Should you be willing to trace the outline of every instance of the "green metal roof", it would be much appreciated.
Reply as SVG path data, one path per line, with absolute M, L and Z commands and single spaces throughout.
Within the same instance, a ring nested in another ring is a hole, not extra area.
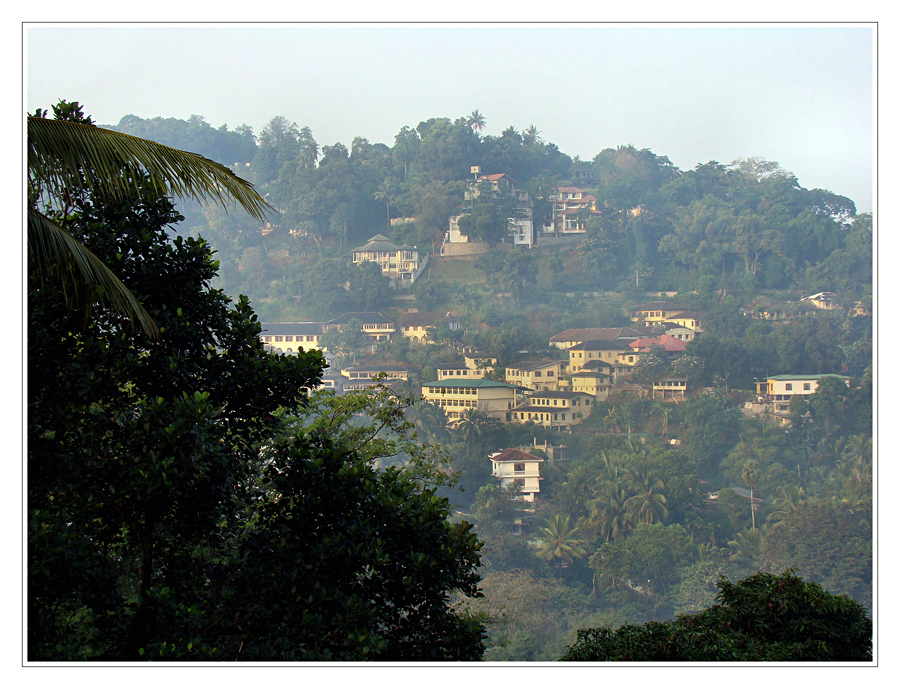
M 487 379 L 471 379 L 452 378 L 443 380 L 424 383 L 422 387 L 444 387 L 448 388 L 461 387 L 471 388 L 476 387 L 484 388 L 497 387 L 527 389 L 523 387 L 500 381 L 495 381 Z
M 835 377 L 844 380 L 850 380 L 850 376 L 844 376 L 836 374 L 832 374 L 803 374 L 797 375 L 785 374 L 781 374 L 773 376 L 767 376 L 767 380 L 817 380 L 824 377 Z

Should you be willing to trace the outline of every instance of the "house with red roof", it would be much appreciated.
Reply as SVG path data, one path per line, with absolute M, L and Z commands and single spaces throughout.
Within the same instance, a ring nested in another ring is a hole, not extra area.
M 577 187 L 571 186 L 563 186 L 558 188 L 550 198 L 552 205 L 550 222 L 542 227 L 542 232 L 556 236 L 565 236 L 585 233 L 587 217 L 599 216 L 601 212 L 596 209 L 596 198 Z
M 492 476 L 499 480 L 500 487 L 504 489 L 514 485 L 519 489 L 521 501 L 533 503 L 536 496 L 540 491 L 540 465 L 545 460 L 513 447 L 489 455 Z

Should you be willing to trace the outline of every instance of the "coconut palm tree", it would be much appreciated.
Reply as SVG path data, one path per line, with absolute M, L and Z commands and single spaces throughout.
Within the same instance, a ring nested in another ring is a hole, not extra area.
M 272 208 L 253 190 L 253 185 L 238 177 L 227 167 L 198 155 L 125 134 L 97 127 L 83 115 L 79 104 L 63 102 L 53 108 L 57 119 L 47 119 L 45 110 L 27 117 L 28 160 L 28 250 L 29 272 L 41 289 L 62 289 L 68 306 L 88 316 L 94 303 L 102 302 L 139 324 L 147 334 L 155 336 L 158 331 L 153 321 L 128 288 L 91 252 L 65 229 L 66 216 L 79 196 L 89 194 L 96 199 L 121 200 L 139 195 L 147 185 L 158 194 L 218 203 L 224 206 L 236 203 L 261 222 Z
M 633 523 L 663 523 L 668 517 L 667 500 L 663 492 L 665 488 L 664 482 L 651 474 L 637 467 L 633 472 L 630 487 L 632 495 L 626 502 L 626 507 Z
M 489 417 L 484 413 L 474 408 L 468 408 L 463 415 L 463 416 L 455 426 L 455 430 L 461 434 L 463 440 L 466 444 L 466 448 L 467 454 L 471 454 L 471 445 L 473 440 L 477 440 L 482 434 L 489 421 Z
M 633 522 L 627 503 L 631 495 L 623 484 L 607 485 L 598 498 L 588 502 L 589 514 L 585 525 L 596 528 L 605 541 L 617 541 L 629 533 L 633 527 Z
M 466 121 L 468 125 L 474 132 L 479 133 L 484 129 L 486 120 L 484 116 L 476 109 L 471 114 Z
M 755 506 L 754 502 L 753 491 L 759 477 L 759 472 L 756 463 L 752 460 L 745 463 L 742 472 L 742 478 L 748 486 L 750 490 L 750 499 L 752 528 L 755 528 Z
M 537 129 L 533 123 L 523 133 L 523 139 L 526 144 L 534 144 L 541 143 L 541 139 L 539 136 L 540 133 Z
M 736 535 L 734 540 L 727 542 L 732 551 L 732 553 L 729 559 L 744 566 L 751 567 L 756 567 L 764 549 L 767 530 L 765 526 L 758 528 L 752 528 L 746 532 L 741 532 Z
M 538 557 L 548 562 L 556 562 L 559 566 L 566 567 L 571 564 L 577 559 L 581 559 L 587 553 L 583 540 L 576 538 L 578 527 L 570 527 L 570 517 L 563 518 L 560 514 L 556 514 L 546 520 L 546 526 L 540 529 L 540 538 L 543 540 L 536 553 Z
M 800 486 L 795 485 L 793 486 L 779 486 L 776 491 L 775 495 L 772 499 L 772 505 L 773 511 L 766 517 L 766 522 L 776 528 L 781 524 L 799 507 L 806 502 L 807 498 L 804 488 Z
M 374 194 L 374 199 L 378 201 L 382 201 L 386 204 L 387 214 L 387 224 L 390 228 L 390 207 L 393 200 L 393 192 L 389 180 L 381 183 Z

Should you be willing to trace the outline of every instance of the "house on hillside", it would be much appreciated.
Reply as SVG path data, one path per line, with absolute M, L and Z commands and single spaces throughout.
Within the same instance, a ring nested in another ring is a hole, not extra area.
M 409 374 L 409 370 L 403 366 L 378 363 L 363 363 L 352 366 L 348 366 L 341 369 L 341 374 L 351 381 L 370 381 L 375 377 L 383 374 L 386 380 L 408 380 Z
M 316 322 L 289 322 L 285 323 L 261 323 L 260 339 L 277 352 L 290 354 L 313 349 L 322 349 L 320 343 L 323 333 L 323 324 Z
M 803 304 L 809 304 L 817 309 L 826 310 L 833 310 L 839 307 L 836 294 L 832 292 L 820 292 L 818 293 L 801 298 L 800 303 Z
M 686 395 L 687 385 L 687 379 L 682 376 L 671 376 L 652 381 L 651 385 L 652 395 L 653 399 L 672 400 L 684 400 Z
M 351 258 L 353 264 L 358 265 L 367 261 L 376 263 L 380 267 L 382 274 L 392 279 L 397 280 L 404 284 L 412 284 L 419 275 L 427 262 L 427 254 L 422 257 L 416 247 L 406 245 L 398 246 L 393 243 L 384 235 L 378 234 L 370 238 L 365 245 L 352 249 Z
M 589 394 L 597 400 L 604 400 L 608 398 L 610 387 L 615 377 L 615 365 L 599 360 L 595 360 L 585 364 L 579 371 L 568 374 L 567 384 L 564 390 Z
M 540 491 L 540 465 L 545 460 L 518 449 L 510 448 L 488 455 L 491 462 L 491 475 L 500 480 L 500 487 L 504 489 L 514 485 L 519 489 L 520 499 L 526 502 L 533 503 L 536 496 Z
M 595 400 L 593 396 L 587 393 L 566 391 L 538 391 L 529 395 L 524 402 L 514 409 L 509 416 L 511 421 L 523 423 L 530 421 L 538 425 L 562 431 L 571 431 L 572 427 L 579 424 L 591 414 Z
M 422 387 L 422 395 L 426 402 L 442 407 L 452 423 L 463 418 L 469 409 L 475 409 L 501 421 L 507 421 L 507 414 L 521 402 L 527 389 L 504 382 L 485 379 L 469 379 L 452 378 L 424 383 Z
M 352 321 L 358 321 L 367 341 L 374 342 L 389 341 L 396 332 L 395 324 L 392 319 L 387 318 L 378 312 L 348 312 L 322 324 L 323 333 L 333 329 L 344 332 Z
M 596 209 L 596 198 L 577 187 L 569 186 L 557 187 L 556 192 L 550 196 L 551 205 L 551 220 L 542 228 L 542 232 L 556 236 L 562 236 L 585 234 L 586 230 L 586 221 L 588 217 L 600 215 L 600 211 Z
M 598 340 L 590 340 L 568 348 L 569 360 L 569 373 L 575 373 L 580 371 L 593 361 L 601 361 L 611 365 L 615 364 L 623 353 L 627 353 L 630 349 L 626 341 Z
M 566 362 L 557 360 L 542 360 L 538 361 L 520 361 L 506 367 L 504 378 L 509 383 L 535 390 L 557 390 L 559 386 L 559 381 L 566 371 Z
M 686 342 L 667 334 L 663 334 L 658 337 L 648 338 L 641 338 L 633 341 L 628 344 L 628 348 L 635 353 L 645 353 L 650 352 L 657 348 L 663 352 L 668 358 L 674 358 L 683 354 L 687 346 Z
M 816 392 L 819 382 L 826 377 L 837 378 L 849 386 L 851 377 L 833 374 L 795 375 L 791 373 L 767 377 L 764 381 L 757 381 L 758 402 L 773 403 L 775 413 L 784 413 L 789 411 L 791 398 L 798 395 L 810 395 Z
M 440 363 L 433 365 L 439 381 L 442 381 L 455 378 L 469 380 L 482 379 L 484 375 L 483 371 L 469 366 L 465 362 L 461 363 Z
M 399 331 L 402 335 L 426 344 L 433 343 L 428 334 L 429 328 L 436 328 L 444 324 L 452 331 L 459 330 L 461 326 L 457 318 L 450 312 L 412 312 L 404 314 L 398 318 Z
M 531 248 L 535 246 L 536 240 L 533 224 L 533 203 L 526 191 L 518 188 L 515 181 L 504 173 L 481 175 L 479 167 L 473 166 L 474 179 L 468 183 L 463 202 L 463 213 L 449 218 L 449 229 L 444 244 L 460 244 L 469 242 L 470 238 L 459 230 L 459 219 L 464 215 L 466 210 L 472 208 L 475 200 L 483 196 L 494 198 L 502 193 L 511 194 L 515 198 L 516 210 L 519 217 L 508 219 L 508 240 L 513 246 Z
M 592 340 L 617 341 L 621 340 L 630 341 L 642 337 L 649 336 L 649 332 L 628 327 L 613 327 L 609 328 L 595 328 L 573 329 L 566 330 L 551 338 L 549 342 L 550 346 L 565 350 Z
M 656 301 L 628 308 L 632 322 L 647 324 L 669 321 L 696 331 L 702 331 L 700 314 L 689 310 L 681 305 L 665 301 Z

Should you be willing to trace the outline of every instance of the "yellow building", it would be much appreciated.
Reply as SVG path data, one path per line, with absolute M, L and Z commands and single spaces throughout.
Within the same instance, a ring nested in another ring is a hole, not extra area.
M 286 323 L 261 323 L 260 339 L 275 351 L 290 354 L 313 349 L 322 349 L 320 343 L 323 333 L 322 323 L 313 322 L 290 322 Z
M 384 235 L 378 234 L 373 237 L 364 245 L 353 249 L 351 255 L 353 263 L 357 265 L 367 261 L 376 263 L 387 277 L 411 284 L 418 276 L 423 266 L 418 249 L 407 245 L 398 246 L 394 244 Z
M 594 397 L 588 393 L 561 391 L 538 391 L 528 396 L 525 402 L 514 409 L 510 414 L 510 420 L 522 423 L 530 421 L 542 426 L 554 428 L 560 430 L 570 430 L 574 426 L 579 424 L 590 415 L 593 409 Z
M 595 361 L 578 371 L 569 375 L 567 390 L 573 392 L 579 392 L 591 395 L 597 400 L 606 400 L 609 394 L 609 389 L 613 379 L 613 366 L 605 362 Z
M 578 372 L 594 361 L 601 361 L 613 366 L 619 359 L 620 355 L 630 351 L 626 341 L 592 340 L 571 347 L 567 350 L 569 354 L 569 374 Z
M 506 367 L 504 377 L 507 382 L 534 390 L 558 390 L 560 378 L 566 373 L 566 361 L 522 361 Z
M 506 422 L 508 412 L 517 406 L 523 397 L 523 387 L 507 383 L 484 379 L 471 380 L 455 378 L 423 383 L 422 395 L 426 402 L 442 407 L 451 421 L 461 419 L 469 409 L 474 409 Z
M 810 395 L 816 392 L 819 382 L 822 378 L 829 376 L 837 378 L 849 386 L 850 377 L 833 374 L 799 375 L 785 374 L 767 377 L 765 381 L 757 381 L 757 388 L 758 396 L 770 399 L 774 404 L 774 411 L 779 412 L 789 411 L 790 401 L 792 397 L 799 395 Z
M 651 323 L 667 321 L 678 322 L 674 317 L 689 310 L 685 307 L 671 302 L 661 301 L 656 301 L 632 307 L 629 310 L 633 322 Z
M 384 317 L 380 312 L 348 312 L 321 325 L 322 331 L 326 332 L 332 328 L 344 332 L 352 321 L 358 321 L 367 341 L 373 342 L 390 340 L 396 332 L 394 320 Z

